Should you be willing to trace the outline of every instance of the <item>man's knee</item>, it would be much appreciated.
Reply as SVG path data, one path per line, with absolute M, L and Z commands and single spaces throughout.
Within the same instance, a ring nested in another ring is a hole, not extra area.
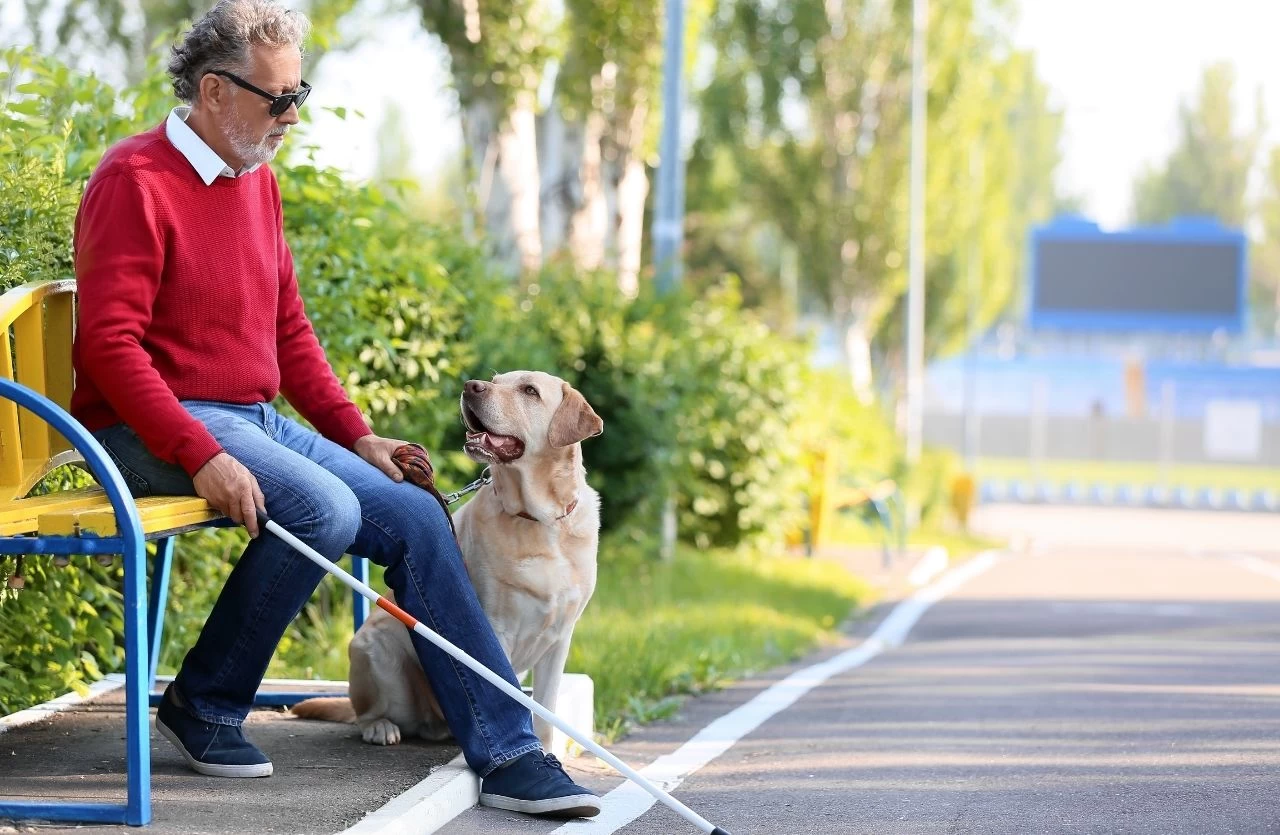
M 321 552 L 332 559 L 338 559 L 354 542 L 361 526 L 361 509 L 357 498 L 348 488 L 341 491 L 327 495 L 322 509 L 323 514 L 317 529 L 318 537 L 322 539 L 326 546 Z
M 355 541 L 361 525 L 361 509 L 357 497 L 344 483 L 335 480 L 298 485 L 289 491 L 291 495 L 283 515 L 293 517 L 292 524 L 281 520 L 283 525 L 317 551 L 333 560 L 338 560 Z

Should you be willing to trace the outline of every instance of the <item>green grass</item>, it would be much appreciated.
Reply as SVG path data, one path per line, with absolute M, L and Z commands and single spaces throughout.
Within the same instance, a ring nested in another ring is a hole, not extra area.
M 577 628 L 567 670 L 590 674 L 595 682 L 596 728 L 607 740 L 618 737 L 629 725 L 663 718 L 674 713 L 685 696 L 718 687 L 727 681 L 794 660 L 830 637 L 855 606 L 870 599 L 871 589 L 837 565 L 828 561 L 723 551 L 702 552 L 684 547 L 669 564 L 623 553 L 601 564 L 596 593 Z
M 1044 461 L 1039 468 L 1039 478 L 1058 483 L 1073 481 L 1083 485 L 1095 483 L 1141 485 L 1162 483 L 1159 464 L 1142 462 Z M 1244 466 L 1175 464 L 1170 467 L 1167 486 L 1183 486 L 1194 489 L 1207 488 L 1252 490 L 1269 488 L 1280 489 L 1280 469 Z M 981 458 L 978 463 L 978 478 L 1031 480 L 1033 476 L 1030 462 L 1024 459 Z

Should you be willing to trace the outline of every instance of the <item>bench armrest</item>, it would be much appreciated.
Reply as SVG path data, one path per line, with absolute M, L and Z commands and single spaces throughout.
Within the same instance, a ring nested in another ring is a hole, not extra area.
M 131 550 L 144 541 L 140 517 L 135 503 L 117 467 L 101 445 L 84 426 L 53 401 L 30 388 L 9 379 L 0 378 L 0 397 L 14 402 L 38 416 L 65 437 L 83 457 L 85 464 L 105 491 L 117 518 L 117 526 L 126 548 Z M 15 449 L 14 453 L 21 455 L 21 449 Z

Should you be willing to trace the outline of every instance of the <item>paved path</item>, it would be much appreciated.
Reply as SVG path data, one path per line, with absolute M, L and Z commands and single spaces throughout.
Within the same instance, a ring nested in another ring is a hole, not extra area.
M 1011 537 L 1018 546 L 928 608 L 881 610 L 857 625 L 841 646 L 690 702 L 676 719 L 643 729 L 612 749 L 634 766 L 649 764 L 798 670 L 868 650 L 863 660 L 818 682 L 685 779 L 675 791 L 686 804 L 736 835 L 771 833 L 1280 833 L 1280 516 L 1074 508 L 989 507 L 977 519 L 984 532 Z M 164 740 L 156 738 L 157 833 L 338 832 L 457 750 L 439 745 L 386 750 L 363 746 L 352 730 L 260 714 L 255 731 L 278 762 L 271 781 L 223 781 L 190 776 Z M 0 793 L 20 794 L 33 772 L 57 779 L 60 793 L 94 796 L 119 785 L 119 739 L 109 739 L 86 712 L 0 736 Z M 615 828 L 577 822 L 564 827 L 494 810 L 472 809 L 445 826 L 446 834 L 533 833 L 672 835 L 696 830 L 657 805 Z M 569 769 L 603 793 L 620 783 L 605 766 L 581 757 Z M 905 612 L 913 623 L 904 643 L 881 641 Z M 72 744 L 104 751 L 100 761 L 79 752 L 75 765 L 57 753 Z M 15 733 L 44 733 L 44 738 L 23 742 Z
M 201 776 L 189 770 L 171 743 L 152 730 L 154 824 L 146 829 L 119 826 L 21 825 L 17 831 L 85 835 L 144 833 L 151 835 L 259 835 L 273 833 L 328 835 L 348 827 L 426 777 L 432 769 L 458 755 L 458 747 L 414 741 L 388 748 L 363 744 L 356 726 L 300 720 L 273 710 L 255 710 L 246 724 L 246 733 L 272 758 L 275 770 L 271 779 L 237 780 Z M 120 690 L 73 710 L 0 734 L 0 796 L 61 798 L 80 801 L 124 801 L 124 703 Z M 13 830 L 0 819 L 0 834 Z
M 990 507 L 979 520 L 987 531 L 1016 535 L 1024 545 L 926 611 L 904 644 L 818 686 L 685 780 L 676 794 L 698 812 L 734 833 L 1259 833 L 1280 830 L 1280 517 L 1241 524 L 1229 514 Z M 670 751 L 710 722 L 794 670 L 798 665 L 693 703 L 677 721 L 644 730 L 618 746 L 615 752 L 637 766 Z M 556 826 L 476 808 L 441 830 L 449 835 L 556 831 Z M 655 835 L 697 831 L 657 805 L 618 832 Z M 581 758 L 573 769 L 603 791 L 618 784 L 605 770 Z M 582 835 L 613 830 L 578 823 L 562 831 Z M 1262 559 L 1240 560 L 1245 548 Z

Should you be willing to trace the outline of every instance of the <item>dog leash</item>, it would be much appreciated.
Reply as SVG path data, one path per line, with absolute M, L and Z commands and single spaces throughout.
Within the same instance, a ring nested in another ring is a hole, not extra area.
M 474 492 L 492 481 L 490 468 L 486 467 L 480 477 L 456 492 L 441 494 L 436 487 L 434 481 L 434 469 L 424 448 L 415 442 L 398 447 L 392 454 L 392 460 L 410 482 L 428 491 L 444 505 L 451 505 L 470 493 Z
M 392 460 L 402 472 L 407 480 L 430 493 L 439 503 L 444 512 L 456 540 L 456 532 L 449 506 L 455 503 L 462 497 L 481 488 L 493 480 L 487 466 L 480 477 L 460 490 L 449 494 L 442 494 L 435 485 L 433 466 L 427 453 L 421 445 L 414 443 L 408 443 L 396 448 L 391 455 Z
M 458 491 L 444 494 L 443 498 L 447 504 L 454 504 L 464 496 L 476 491 L 482 487 L 492 482 L 492 478 L 490 468 L 486 467 L 483 471 L 480 477 L 476 479 Z

